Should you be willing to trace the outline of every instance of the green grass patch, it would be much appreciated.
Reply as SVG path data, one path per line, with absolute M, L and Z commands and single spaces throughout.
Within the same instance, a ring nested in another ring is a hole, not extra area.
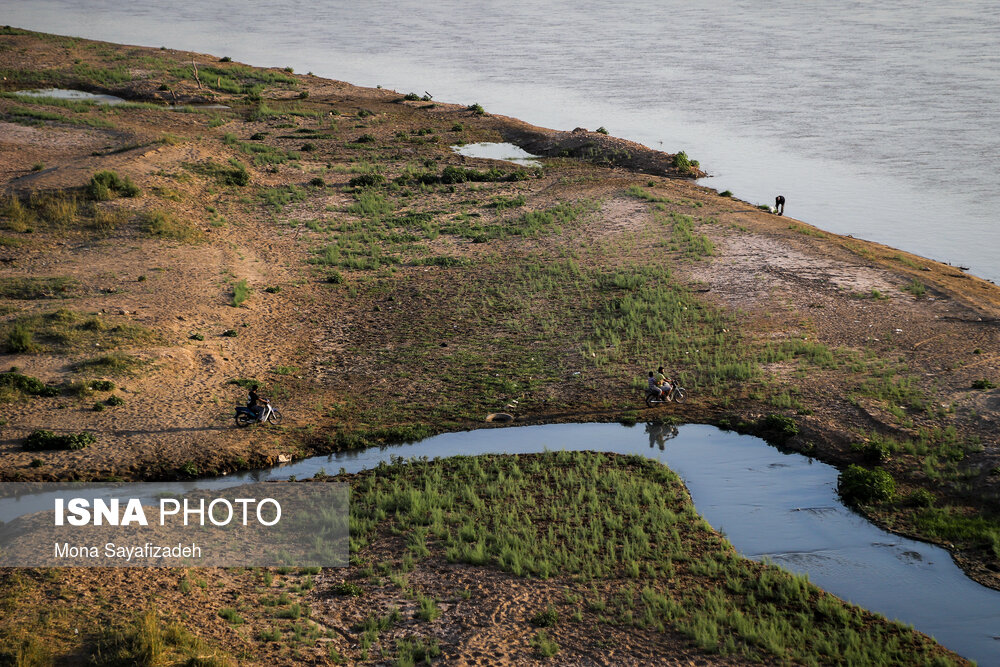
M 29 300 L 63 298 L 73 296 L 79 293 L 81 286 L 77 279 L 66 277 L 9 277 L 0 279 L 0 298 L 23 300 Z
M 249 286 L 246 279 L 242 279 L 233 285 L 233 290 L 231 304 L 234 307 L 240 307 L 248 298 L 252 290 Z
M 923 298 L 926 294 L 926 287 L 920 281 L 913 279 L 910 283 L 902 287 L 903 290 L 912 294 L 917 299 Z
M 284 185 L 272 188 L 268 188 L 261 191 L 260 196 L 264 203 L 275 211 L 280 212 L 288 205 L 294 203 L 304 201 L 308 198 L 308 190 L 294 185 Z
M 167 210 L 152 210 L 139 215 L 139 221 L 144 230 L 151 235 L 159 238 L 187 243 L 196 243 L 204 238 L 204 232 L 190 221 L 180 218 Z
M 155 334 L 147 328 L 125 321 L 121 322 L 106 319 L 99 315 L 90 315 L 62 308 L 45 314 L 19 316 L 0 325 L 0 340 L 5 340 L 7 352 L 30 352 L 63 353 L 93 348 L 113 349 L 130 346 L 146 345 L 157 340 Z
M 177 623 L 165 623 L 155 610 L 148 610 L 137 615 L 134 620 L 121 626 L 110 626 L 102 624 L 94 641 L 88 663 L 113 667 L 124 667 L 130 665 L 199 665 L 203 667 L 235 667 L 237 662 L 224 653 L 212 647 Z
M 679 479 L 668 468 L 643 458 L 572 452 L 552 452 L 540 455 L 457 457 L 443 460 L 398 462 L 349 477 L 352 488 L 351 520 L 352 552 L 383 541 L 425 542 L 429 558 L 493 567 L 524 577 L 559 578 L 560 586 L 588 595 L 587 610 L 614 618 L 616 624 L 643 628 L 647 632 L 682 633 L 703 651 L 759 663 L 945 665 L 954 663 L 935 643 L 910 629 L 842 601 L 818 589 L 803 576 L 790 574 L 772 565 L 744 559 L 697 515 Z M 541 629 L 533 640 L 539 655 L 554 653 L 558 649 Z M 376 616 L 357 629 L 369 633 L 370 646 L 384 626 Z M 433 600 L 416 592 L 418 614 L 433 607 Z M 545 628 L 558 621 L 558 614 L 542 613 L 538 619 Z
M 231 159 L 228 166 L 212 161 L 200 163 L 183 163 L 184 168 L 212 179 L 220 185 L 242 187 L 250 184 L 250 175 L 245 165 L 238 160 Z
M 147 365 L 147 363 L 134 356 L 119 352 L 105 354 L 77 362 L 72 365 L 73 370 L 78 373 L 119 376 L 124 375 L 132 375 L 139 369 Z

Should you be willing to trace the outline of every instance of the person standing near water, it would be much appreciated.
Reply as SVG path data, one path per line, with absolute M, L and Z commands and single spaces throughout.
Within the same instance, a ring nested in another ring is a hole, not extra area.
M 775 211 L 777 215 L 782 216 L 784 208 L 785 201 L 785 197 L 781 195 L 778 195 L 775 200 Z

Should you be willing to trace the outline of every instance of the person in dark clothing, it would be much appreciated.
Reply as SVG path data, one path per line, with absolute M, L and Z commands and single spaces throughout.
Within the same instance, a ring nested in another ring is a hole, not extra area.
M 249 398 L 247 408 L 251 409 L 256 416 L 258 421 L 261 421 L 264 413 L 264 408 L 267 403 L 267 400 L 259 395 L 257 385 L 252 385 L 249 391 Z
M 778 215 L 782 217 L 785 203 L 785 197 L 781 195 L 778 195 L 775 200 L 775 211 Z

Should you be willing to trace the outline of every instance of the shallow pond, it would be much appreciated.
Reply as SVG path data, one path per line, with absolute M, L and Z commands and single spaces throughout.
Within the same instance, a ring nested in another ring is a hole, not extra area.
M 542 165 L 537 156 L 527 152 L 521 148 L 511 143 L 501 143 L 483 142 L 451 147 L 455 153 L 468 157 L 483 158 L 507 161 L 531 167 L 541 167 Z
M 124 99 L 116 96 L 104 94 L 97 94 L 84 91 L 68 89 L 48 88 L 50 89 L 41 89 L 16 91 L 15 94 L 28 97 L 46 97 L 66 100 L 113 105 L 124 103 Z
M 683 478 L 699 512 L 745 556 L 759 560 L 766 558 L 793 572 L 806 573 L 814 583 L 848 601 L 910 624 L 964 656 L 988 666 L 1000 663 L 1000 593 L 981 586 L 964 575 L 945 550 L 884 532 L 841 504 L 836 492 L 837 469 L 799 454 L 781 452 L 759 439 L 701 425 L 671 426 L 648 424 L 628 428 L 617 424 L 569 424 L 491 429 L 445 434 L 417 443 L 318 456 L 276 468 L 190 482 L 163 484 L 163 491 L 222 488 L 248 482 L 311 477 L 317 473 L 356 472 L 390 461 L 391 457 L 440 457 L 494 453 L 518 454 L 565 449 L 641 455 L 668 465 Z M 0 504 L 0 520 L 53 506 L 50 497 L 22 497 L 13 506 Z
M 15 91 L 16 95 L 27 97 L 43 97 L 82 102 L 91 102 L 97 104 L 117 105 L 127 102 L 122 98 L 108 94 L 99 94 L 71 89 L 48 88 L 50 89 L 40 89 Z M 182 111 L 192 109 L 223 110 L 230 109 L 230 106 L 219 104 L 169 104 L 162 107 L 166 109 Z

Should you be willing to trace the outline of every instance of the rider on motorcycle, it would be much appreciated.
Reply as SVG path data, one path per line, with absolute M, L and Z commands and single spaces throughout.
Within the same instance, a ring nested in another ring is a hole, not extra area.
M 657 371 L 657 385 L 663 389 L 661 390 L 669 393 L 672 388 L 672 381 L 665 375 L 663 366 L 660 366 Z
M 265 411 L 265 406 L 268 402 L 266 398 L 260 396 L 257 391 L 258 387 L 257 385 L 252 385 L 249 390 L 249 398 L 247 408 L 253 411 L 257 418 L 258 422 L 262 422 Z

